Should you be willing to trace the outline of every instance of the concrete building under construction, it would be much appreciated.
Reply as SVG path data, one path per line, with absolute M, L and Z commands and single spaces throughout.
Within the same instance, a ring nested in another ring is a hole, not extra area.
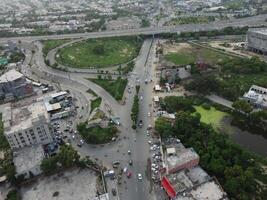
M 266 55 L 267 53 L 267 30 L 266 28 L 264 29 L 261 28 L 257 29 L 249 29 L 247 33 L 247 39 L 246 37 L 247 46 L 248 50 L 250 50 L 254 52 Z

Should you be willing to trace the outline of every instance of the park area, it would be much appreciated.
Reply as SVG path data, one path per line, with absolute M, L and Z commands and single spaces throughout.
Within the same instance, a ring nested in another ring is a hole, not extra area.
M 126 86 L 128 81 L 126 80 L 128 79 L 123 79 L 119 77 L 116 80 L 112 79 L 104 79 L 100 78 L 96 79 L 87 79 L 89 80 L 100 86 L 107 91 L 110 95 L 114 97 L 117 101 L 122 100 L 122 99 L 124 92 Z
M 48 52 L 57 47 L 70 41 L 72 40 L 69 39 L 62 39 L 58 40 L 44 40 L 42 41 L 43 47 L 43 54 L 46 55 L 48 54 Z
M 214 65 L 220 62 L 230 58 L 231 57 L 222 53 L 205 48 L 193 44 L 183 43 L 176 43 L 172 45 L 167 44 L 163 46 L 164 50 L 165 59 L 177 65 L 185 65 L 192 64 L 198 62 L 203 62 L 207 63 L 211 65 Z
M 200 121 L 213 126 L 213 128 L 218 129 L 220 129 L 222 125 L 221 121 L 222 123 L 223 118 L 228 116 L 230 115 L 224 112 L 220 111 L 213 107 L 209 107 L 208 109 L 201 106 L 195 106 L 193 107 L 197 110 L 195 111 L 201 115 L 201 117 Z
M 97 125 L 98 126 L 94 126 L 87 128 L 87 127 L 85 123 L 80 123 L 77 127 L 77 129 L 81 135 L 84 140 L 89 144 L 102 144 L 107 143 L 111 141 L 113 137 L 116 137 L 118 130 L 115 126 L 108 126 L 107 128 L 103 128 Z
M 137 56 L 140 49 L 143 40 L 136 37 L 116 37 L 114 38 L 88 39 L 88 40 L 75 43 L 65 47 L 59 50 L 56 58 L 59 63 L 63 65 L 68 67 L 79 68 L 100 68 L 114 66 L 128 62 L 133 59 Z

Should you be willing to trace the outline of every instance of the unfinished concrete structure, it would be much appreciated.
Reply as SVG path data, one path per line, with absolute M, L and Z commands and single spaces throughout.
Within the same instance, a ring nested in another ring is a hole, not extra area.
M 267 53 L 267 30 L 266 28 L 264 29 L 261 28 L 257 29 L 249 29 L 247 33 L 246 41 L 248 50 L 250 50 L 254 52 L 266 55 Z

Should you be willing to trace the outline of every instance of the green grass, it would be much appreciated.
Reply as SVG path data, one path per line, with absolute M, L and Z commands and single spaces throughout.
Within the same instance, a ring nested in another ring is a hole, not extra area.
M 210 110 L 205 109 L 201 106 L 194 106 L 194 107 L 196 110 L 196 112 L 200 113 L 201 117 L 200 121 L 209 124 L 210 124 L 215 128 L 220 128 L 221 126 L 221 120 L 226 116 L 228 116 L 228 114 L 224 112 L 218 110 L 213 107 L 210 107 Z
M 91 112 L 96 108 L 97 108 L 101 105 L 102 99 L 103 98 L 99 97 L 91 101 Z
M 47 55 L 49 51 L 61 45 L 70 41 L 70 39 L 62 39 L 60 40 L 46 40 L 42 41 L 43 47 L 43 54 L 46 55 Z
M 176 53 L 167 53 L 169 54 L 165 55 L 165 59 L 177 65 L 186 65 L 198 62 L 199 61 L 203 62 L 203 61 L 211 65 L 213 65 L 219 63 L 219 62 L 229 58 L 231 56 L 228 56 L 222 53 L 210 50 L 210 49 L 200 47 L 193 45 L 192 44 L 190 48 L 185 48 L 180 51 L 179 51 Z
M 66 66 L 77 68 L 96 68 L 107 67 L 121 64 L 129 61 L 136 57 L 138 53 L 141 46 L 141 43 L 137 41 L 136 37 L 117 37 L 114 38 L 90 39 L 86 41 L 76 43 L 59 50 L 57 60 L 60 63 Z M 104 47 L 103 48 L 103 52 L 99 53 L 96 53 L 95 48 L 100 46 Z
M 107 128 L 102 128 L 99 126 L 92 127 L 88 128 L 85 127 L 87 126 L 83 123 L 77 126 L 77 128 L 83 139 L 89 144 L 103 144 L 111 141 L 112 138 L 116 136 L 118 131 L 116 127 L 115 126 L 111 126 Z
M 127 79 L 123 79 L 119 77 L 115 80 L 103 79 L 87 79 L 97 84 L 107 91 L 108 92 L 109 92 L 111 96 L 112 96 L 117 100 L 121 100 L 123 96 L 125 88 L 127 84 Z

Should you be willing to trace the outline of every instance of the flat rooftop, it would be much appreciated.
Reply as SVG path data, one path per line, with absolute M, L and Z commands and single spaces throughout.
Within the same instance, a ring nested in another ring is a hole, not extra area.
M 168 167 L 171 168 L 172 168 L 178 165 L 181 165 L 195 159 L 198 159 L 199 157 L 197 153 L 192 149 L 194 148 L 186 148 L 188 149 L 183 149 L 179 151 L 176 150 L 176 154 L 175 155 L 167 156 L 167 159 L 166 159 Z
M 266 29 L 260 28 L 258 29 L 250 29 L 249 32 L 259 33 L 260 34 L 267 35 L 267 29 L 265 28 Z
M 40 165 L 45 156 L 44 155 L 44 151 L 42 147 L 42 145 L 33 145 L 35 146 L 21 148 L 19 151 L 15 152 L 14 153 L 14 159 L 13 157 L 14 164 L 16 168 L 16 171 L 18 174 L 23 173 L 26 171 L 28 171 L 35 167 Z
M 34 121 L 38 121 L 42 116 L 45 120 L 49 121 L 49 116 L 44 105 L 43 101 L 32 101 L 34 102 L 30 102 L 27 104 L 23 104 L 17 103 L 16 105 L 14 104 L 8 104 L 10 105 L 4 108 L 2 120 L 4 124 L 5 134 L 7 135 L 10 133 L 20 130 L 26 129 L 32 126 Z
M 24 75 L 17 71 L 13 69 L 5 73 L 1 76 L 0 77 L 0 83 L 8 82 L 16 80 L 24 76 Z
M 176 200 L 217 200 L 228 200 L 227 195 L 217 183 L 213 180 L 202 184 L 195 188 L 178 195 L 175 199 Z

